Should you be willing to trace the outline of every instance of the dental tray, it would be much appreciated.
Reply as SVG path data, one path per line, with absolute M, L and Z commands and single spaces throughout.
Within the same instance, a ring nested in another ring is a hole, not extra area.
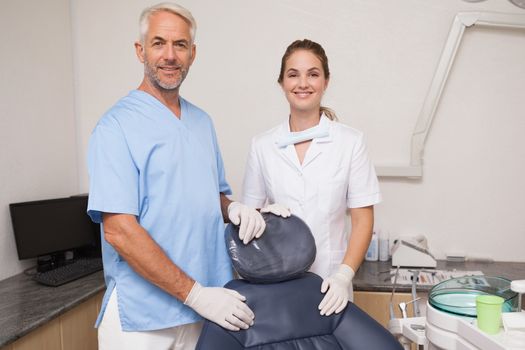
M 502 311 L 507 312 L 516 311 L 518 304 L 518 294 L 514 292 L 510 289 L 510 280 L 501 277 L 479 276 L 464 276 L 466 277 L 453 278 L 442 282 L 434 286 L 429 293 L 429 303 L 434 307 L 445 312 L 456 314 L 461 316 L 476 317 L 476 297 L 479 295 L 494 295 L 502 297 L 505 300 Z

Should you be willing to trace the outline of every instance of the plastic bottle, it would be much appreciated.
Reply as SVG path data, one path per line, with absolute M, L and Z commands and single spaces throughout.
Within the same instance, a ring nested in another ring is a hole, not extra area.
M 378 235 L 379 237 L 379 261 L 388 261 L 389 259 L 389 236 L 387 231 L 381 230 Z
M 377 233 L 374 231 L 372 235 L 372 238 L 366 254 L 365 259 L 367 261 L 377 261 L 378 259 L 378 240 Z

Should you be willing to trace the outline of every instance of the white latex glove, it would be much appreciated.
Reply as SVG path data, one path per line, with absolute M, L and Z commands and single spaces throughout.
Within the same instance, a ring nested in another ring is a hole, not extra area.
M 266 224 L 261 214 L 256 210 L 238 202 L 231 202 L 228 207 L 228 216 L 231 222 L 235 225 L 240 225 L 239 232 L 239 237 L 243 242 L 245 244 L 249 243 L 253 238 L 259 238 L 265 230 Z
M 253 324 L 254 314 L 252 310 L 243 302 L 247 299 L 236 291 L 230 289 L 218 287 L 204 287 L 197 282 L 195 282 L 184 303 L 203 317 L 215 323 L 228 330 L 237 331 L 241 329 L 247 329 Z
M 276 203 L 268 205 L 260 210 L 261 213 L 267 213 L 269 212 L 281 217 L 286 218 L 291 216 L 291 212 L 290 209 L 280 204 Z
M 355 273 L 351 267 L 345 264 L 341 264 L 336 272 L 323 280 L 321 287 L 321 293 L 327 293 L 319 305 L 320 314 L 328 316 L 335 312 L 336 314 L 341 312 L 347 305 L 349 298 L 349 288 Z

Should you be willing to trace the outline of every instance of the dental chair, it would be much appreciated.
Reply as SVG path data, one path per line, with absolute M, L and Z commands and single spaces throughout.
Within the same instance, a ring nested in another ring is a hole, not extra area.
M 239 350 L 243 349 L 274 350 L 285 350 L 338 349 L 361 350 L 365 349 L 378 350 L 403 349 L 394 337 L 383 327 L 351 302 L 341 313 L 328 316 L 321 316 L 317 307 L 325 295 L 320 292 L 322 278 L 313 273 L 306 272 L 314 261 L 316 252 L 314 239 L 307 225 L 299 218 L 293 215 L 286 219 L 270 214 L 263 214 L 267 225 L 264 233 L 261 237 L 245 245 L 238 239 L 238 228 L 230 223 L 226 229 L 226 242 L 235 270 L 244 279 L 232 280 L 224 286 L 235 290 L 246 297 L 246 302 L 255 314 L 254 325 L 247 330 L 229 331 L 210 321 L 205 321 L 196 349 L 201 350 Z

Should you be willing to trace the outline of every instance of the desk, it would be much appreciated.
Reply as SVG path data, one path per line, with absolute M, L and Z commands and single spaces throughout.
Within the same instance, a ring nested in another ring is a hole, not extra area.
M 96 349 L 96 330 L 92 327 L 105 286 L 102 272 L 98 272 L 58 287 L 47 287 L 34 282 L 27 276 L 22 274 L 0 281 L 0 350 L 36 349 L 27 342 L 28 337 L 40 339 L 41 334 L 47 332 L 58 336 L 51 339 L 48 344 L 40 341 L 37 349 L 62 349 L 59 344 L 63 344 L 63 349 Z M 391 269 L 390 262 L 369 262 L 365 261 L 357 272 L 353 282 L 355 303 L 385 326 L 389 318 L 388 309 L 392 287 L 390 280 L 384 281 L 387 275 L 379 272 Z M 449 270 L 481 270 L 487 275 L 506 277 L 512 280 L 525 278 L 525 263 L 502 262 L 488 263 L 452 263 L 438 260 L 438 269 Z M 410 286 L 396 286 L 396 312 L 398 302 L 411 300 Z M 79 336 L 87 341 L 75 344 L 75 348 L 66 346 Z M 422 287 L 417 290 L 423 294 L 429 291 L 431 287 Z M 80 332 L 73 329 L 78 324 L 82 324 Z
M 365 261 L 358 270 L 353 280 L 354 290 L 354 303 L 365 311 L 380 323 L 386 327 L 390 317 L 389 312 L 389 304 L 393 285 L 388 277 L 389 273 L 381 273 L 391 269 L 391 261 L 383 262 L 378 261 L 374 262 Z M 484 275 L 505 277 L 510 280 L 514 280 L 525 279 L 525 262 L 495 262 L 489 263 L 473 262 L 455 263 L 444 261 L 437 261 L 437 269 L 442 270 L 483 271 Z M 397 285 L 396 292 L 393 300 L 396 317 L 400 318 L 401 314 L 398 305 L 401 301 L 406 302 L 412 300 L 410 285 Z M 425 299 L 432 286 L 417 286 L 418 295 Z M 410 304 L 408 308 L 408 315 L 413 317 L 413 310 Z
M 49 344 L 39 344 L 39 349 L 61 349 L 60 343 L 64 345 L 64 349 L 74 349 L 66 345 L 80 337 L 84 341 L 83 345 L 75 349 L 90 349 L 93 336 L 96 347 L 96 331 L 93 327 L 94 318 L 100 306 L 100 300 L 105 289 L 103 272 L 101 271 L 58 287 L 47 287 L 33 281 L 30 277 L 23 274 L 16 275 L 0 282 L 0 350 L 36 349 L 31 345 L 27 345 L 28 334 L 32 335 L 37 332 L 44 332 L 52 334 L 58 334 L 60 338 L 49 339 Z M 59 344 L 56 348 L 57 340 Z

